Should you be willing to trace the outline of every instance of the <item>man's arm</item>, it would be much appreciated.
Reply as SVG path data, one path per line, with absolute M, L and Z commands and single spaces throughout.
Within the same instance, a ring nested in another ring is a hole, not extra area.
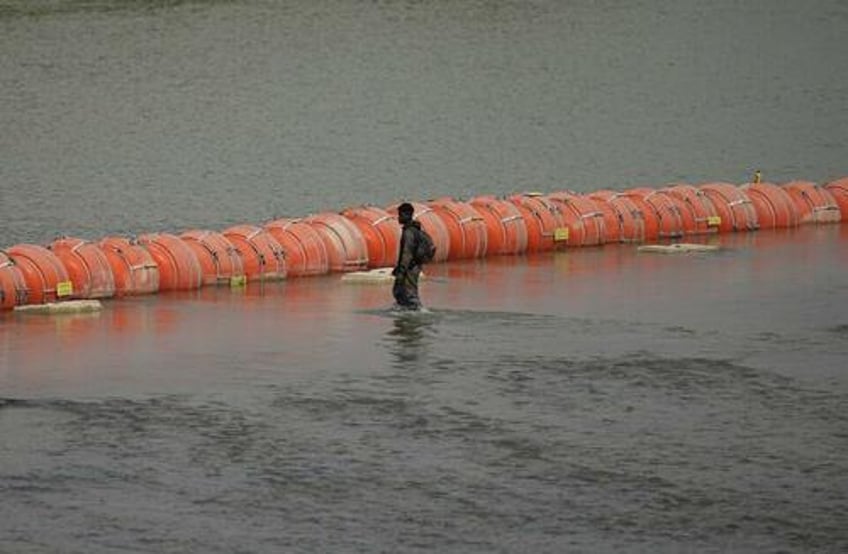
M 398 263 L 395 269 L 398 271 L 402 270 L 406 271 L 412 268 L 414 256 L 414 249 L 416 237 L 414 228 L 410 226 L 403 228 L 402 233 Z

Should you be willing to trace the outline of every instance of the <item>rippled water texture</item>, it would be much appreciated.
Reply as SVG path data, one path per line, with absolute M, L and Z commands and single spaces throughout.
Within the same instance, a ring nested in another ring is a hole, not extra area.
M 510 257 L 435 266 L 422 291 L 431 313 L 393 315 L 387 286 L 345 284 L 336 277 L 304 279 L 240 291 L 211 289 L 108 303 L 101 315 L 49 318 L 8 313 L 0 327 L 2 465 L 0 527 L 9 551 L 373 552 L 377 551 L 536 552 L 839 552 L 847 546 L 845 488 L 848 335 L 845 234 L 839 226 L 726 238 L 724 252 L 683 256 L 644 255 L 625 245 L 528 258 Z
M 0 245 L 51 240 L 59 233 L 94 239 L 106 234 L 224 227 L 370 202 L 383 206 L 402 197 L 416 199 L 536 190 L 620 188 L 683 180 L 744 182 L 759 167 L 767 180 L 827 180 L 846 175 L 844 129 L 848 128 L 847 7 L 838 0 L 787 3 L 677 0 L 618 2 L 589 0 L 514 2 L 500 0 L 439 2 L 330 0 L 281 2 L 255 1 L 0 0 L 0 160 Z
M 0 553 L 246 552 L 536 552 L 848 552 L 848 431 L 848 225 L 719 236 L 720 252 L 669 256 L 639 253 L 629 244 L 432 266 L 421 290 L 429 314 L 393 315 L 387 286 L 345 284 L 335 275 L 237 289 L 215 288 L 106 302 L 102 313 L 59 317 L 0 313 Z M 848 10 L 843 2 L 338 2 L 0 1 L 0 246 L 49 240 L 59 233 L 94 239 L 110 234 L 225 226 L 370 202 L 568 188 L 584 191 L 682 180 L 743 182 L 757 166 L 773 181 L 848 176 L 845 153 Z

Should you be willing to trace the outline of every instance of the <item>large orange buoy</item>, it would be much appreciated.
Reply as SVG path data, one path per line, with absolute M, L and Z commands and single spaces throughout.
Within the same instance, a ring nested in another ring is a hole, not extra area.
M 645 217 L 641 209 L 627 196 L 619 192 L 605 189 L 590 193 L 586 196 L 595 201 L 603 215 L 605 224 L 605 232 L 608 242 L 643 242 L 645 238 Z
M 283 249 L 286 259 L 287 275 L 293 277 L 299 276 L 322 275 L 329 272 L 329 262 L 327 250 L 320 233 L 311 225 L 299 219 L 280 218 L 266 223 L 263 227 L 276 239 Z
M 191 248 L 180 237 L 167 233 L 151 233 L 140 235 L 137 239 L 138 243 L 147 249 L 150 253 L 159 270 L 159 291 L 180 290 L 191 290 L 199 288 L 202 284 L 202 272 L 199 261 Z
M 622 235 L 624 226 L 623 222 L 624 216 L 620 214 L 607 200 L 606 192 L 613 194 L 612 191 L 601 191 L 597 196 L 595 193 L 585 195 L 589 198 L 594 201 L 597 208 L 601 212 L 604 223 L 604 243 L 615 243 L 624 242 Z M 633 216 L 628 213 L 631 227 L 636 223 L 632 221 Z
M 685 226 L 685 233 L 694 235 L 713 234 L 717 232 L 720 219 L 712 202 L 704 192 L 687 183 L 676 183 L 663 189 L 668 195 L 678 200 L 678 205 L 683 213 L 688 213 L 691 220 L 691 227 Z
M 565 247 L 567 243 L 565 232 L 566 228 L 560 208 L 558 204 L 540 194 L 532 193 L 523 193 L 508 197 L 509 201 L 516 205 L 524 218 L 528 236 L 527 252 L 534 252 L 549 251 Z
M 376 268 L 392 266 L 396 263 L 401 233 L 401 228 L 396 218 L 383 209 L 375 206 L 349 207 L 342 211 L 341 215 L 353 222 L 359 229 L 365 241 L 368 258 L 368 267 Z
M 250 224 L 234 225 L 222 231 L 222 235 L 232 243 L 241 257 L 244 271 L 247 278 L 252 281 L 260 280 L 265 281 L 281 280 L 287 277 L 287 265 L 283 248 L 280 244 L 265 228 Z
M 738 187 L 730 183 L 716 182 L 703 184 L 698 187 L 709 198 L 721 220 L 718 226 L 719 232 L 746 231 L 756 230 L 758 226 L 757 213 L 749 197 Z
M 848 222 L 848 177 L 827 183 L 824 187 L 832 196 L 840 210 L 841 214 L 841 221 Z
M 657 238 L 663 239 L 674 238 L 680 238 L 687 234 L 692 234 L 695 226 L 694 218 L 687 209 L 681 209 L 681 204 L 678 199 L 666 193 L 661 189 L 654 189 L 642 187 L 627 190 L 624 194 L 631 196 L 637 203 L 644 202 L 643 210 L 653 210 L 656 216 L 657 224 Z
M 28 292 L 24 277 L 20 270 L 4 251 L 0 251 L 0 310 L 8 310 L 20 305 L 27 304 Z
M 150 294 L 158 292 L 160 279 L 159 268 L 149 251 L 135 241 L 122 237 L 105 237 L 98 243 L 105 255 L 112 270 L 115 284 L 115 296 L 124 296 Z
M 573 246 L 591 246 L 604 244 L 607 236 L 605 228 L 604 212 L 598 206 L 598 202 L 592 198 L 568 191 L 556 191 L 546 197 L 559 205 L 564 225 L 569 229 L 566 239 L 567 244 Z
M 782 188 L 774 184 L 766 182 L 744 184 L 740 187 L 751 201 L 757 215 L 757 220 L 760 228 L 767 229 L 794 227 L 799 224 L 799 215 L 795 204 L 789 194 Z
M 436 252 L 434 257 L 433 262 L 443 262 L 450 258 L 451 254 L 450 250 L 451 246 L 451 242 L 450 233 L 443 219 L 429 205 L 416 202 L 410 202 L 414 209 L 414 213 L 413 218 L 420 223 L 422 228 L 430 235 L 436 248 Z M 386 211 L 396 217 L 399 203 L 387 206 Z
M 446 197 L 429 201 L 428 205 L 436 215 L 440 217 L 449 235 L 449 243 L 448 254 L 450 260 L 459 259 L 477 258 L 485 256 L 488 243 L 488 234 L 486 225 L 479 212 L 465 202 Z
M 73 285 L 72 297 L 85 299 L 108 298 L 115 296 L 115 281 L 111 266 L 103 250 L 95 243 L 88 242 L 82 239 L 63 237 L 54 241 L 48 247 L 61 261 L 68 273 L 69 278 Z
M 216 231 L 195 229 L 185 231 L 179 236 L 194 253 L 200 265 L 203 285 L 234 284 L 240 279 L 246 276 L 241 255 L 237 250 L 234 244 L 224 235 Z
M 473 198 L 468 202 L 482 217 L 487 227 L 487 255 L 512 254 L 520 254 L 526 252 L 528 244 L 528 235 L 525 220 L 518 208 L 512 202 L 498 199 L 493 196 L 486 195 Z
M 307 217 L 303 221 L 313 227 L 318 233 L 324 243 L 328 257 L 330 271 L 339 272 L 348 272 L 366 269 L 368 264 L 368 249 L 365 239 L 357 226 L 350 220 L 338 213 L 330 212 L 324 212 Z
M 841 212 L 833 196 L 828 189 L 819 186 L 815 183 L 807 181 L 791 181 L 781 186 L 787 192 L 797 208 L 800 223 L 833 223 L 841 221 Z
M 19 269 L 23 277 L 29 294 L 27 300 L 28 304 L 38 304 L 47 303 L 70 297 L 73 291 L 69 276 L 63 264 L 55 254 L 43 246 L 31 244 L 19 244 L 8 249 L 6 253 Z

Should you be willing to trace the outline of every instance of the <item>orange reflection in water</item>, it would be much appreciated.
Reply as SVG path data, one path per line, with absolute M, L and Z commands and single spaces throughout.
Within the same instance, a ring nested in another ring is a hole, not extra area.
M 344 283 L 339 273 L 267 283 L 254 282 L 243 288 L 207 286 L 200 290 L 106 300 L 100 313 L 54 316 L 30 315 L 8 312 L 0 314 L 0 386 L 17 385 L 34 388 L 59 378 L 84 383 L 98 377 L 121 378 L 121 372 L 166 372 L 174 369 L 149 367 L 144 363 L 172 363 L 174 359 L 199 373 L 205 356 L 231 349 L 246 353 L 269 348 L 282 365 L 295 357 L 300 365 L 331 363 L 343 352 L 366 348 L 371 336 L 364 325 L 380 327 L 385 321 L 362 315 L 362 311 L 387 309 L 392 305 L 391 282 L 376 284 Z M 848 225 L 820 225 L 795 229 L 727 234 L 710 238 L 724 249 L 717 253 L 667 255 L 638 253 L 638 245 L 625 244 L 569 249 L 561 252 L 467 260 L 428 266 L 420 288 L 424 305 L 435 310 L 474 309 L 621 315 L 655 301 L 658 308 L 674 310 L 688 302 L 707 310 L 713 298 L 722 299 L 727 293 L 748 294 L 762 283 L 781 291 L 820 283 L 822 270 L 836 275 L 848 262 Z M 128 351 L 136 358 L 125 361 Z

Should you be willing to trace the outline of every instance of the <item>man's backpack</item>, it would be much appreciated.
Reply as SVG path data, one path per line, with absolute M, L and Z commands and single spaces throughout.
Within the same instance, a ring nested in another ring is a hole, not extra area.
M 419 228 L 413 253 L 413 259 L 416 264 L 421 265 L 428 263 L 433 260 L 436 252 L 436 247 L 430 235 L 424 230 Z

